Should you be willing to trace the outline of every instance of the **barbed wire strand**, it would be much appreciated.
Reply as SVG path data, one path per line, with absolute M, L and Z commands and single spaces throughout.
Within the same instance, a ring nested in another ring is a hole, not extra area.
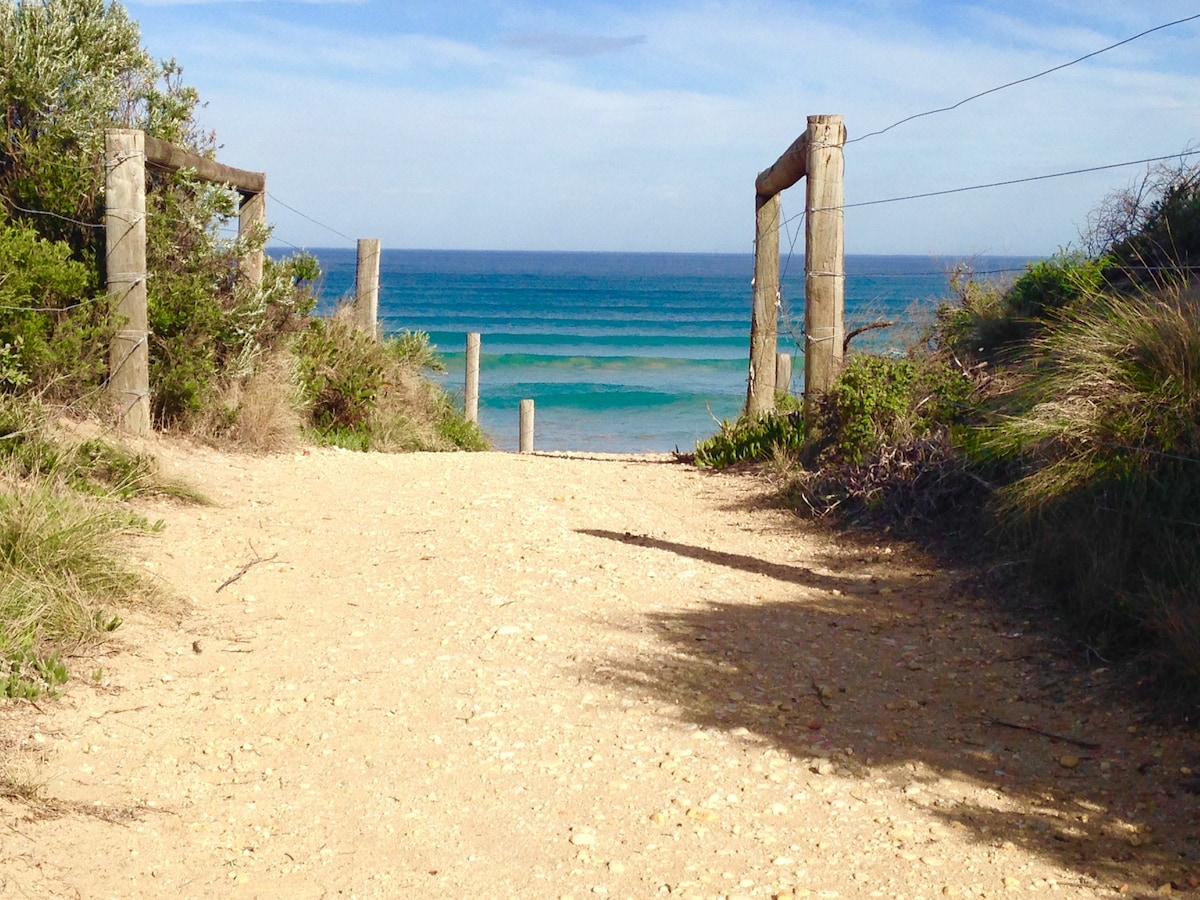
M 1041 78 L 1068 68 L 1138 40 L 1152 34 L 1200 19 L 1200 13 L 1192 15 L 1156 26 L 1077 58 L 1022 78 L 1005 83 L 969 96 L 951 105 L 929 110 L 905 117 L 881 129 L 876 130 L 847 141 L 847 145 L 857 143 L 881 135 L 910 122 L 923 118 L 955 110 L 973 101 Z

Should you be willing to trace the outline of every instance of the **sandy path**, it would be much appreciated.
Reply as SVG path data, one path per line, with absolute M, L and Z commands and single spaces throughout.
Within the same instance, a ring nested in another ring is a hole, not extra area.
M 136 543 L 146 563 L 192 602 L 178 620 L 132 616 L 104 658 L 101 686 L 78 683 L 41 714 L 25 706 L 0 712 L 8 744 L 45 755 L 46 791 L 60 813 L 1 802 L 0 893 L 38 897 L 935 897 L 1030 892 L 1086 897 L 1194 888 L 1199 851 L 1194 740 L 1139 727 L 1134 715 L 1084 688 L 1104 676 L 1055 661 L 1044 641 L 974 598 L 951 576 L 890 548 L 833 544 L 785 513 L 760 506 L 753 482 L 644 459 L 585 460 L 498 454 L 383 456 L 314 451 L 263 460 L 162 445 L 165 466 L 203 488 L 216 506 L 146 505 L 167 531 Z M 222 591 L 217 587 L 257 558 L 269 558 Z M 1073 746 L 1013 725 L 1098 745 Z

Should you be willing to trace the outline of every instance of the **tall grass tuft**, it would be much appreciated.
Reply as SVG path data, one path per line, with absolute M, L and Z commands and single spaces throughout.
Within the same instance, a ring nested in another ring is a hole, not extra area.
M 123 510 L 61 493 L 48 481 L 31 485 L 0 489 L 0 661 L 7 665 L 5 692 L 11 696 L 19 685 L 50 680 L 46 663 L 60 653 L 97 640 L 121 624 L 113 608 L 154 592 L 125 564 L 118 537 L 127 530 L 148 528 L 146 522 Z
M 1105 295 L 1061 317 L 1033 345 L 1025 381 L 1010 400 L 1010 413 L 985 429 L 981 446 L 1017 464 L 1020 475 L 995 493 L 994 502 L 1005 537 L 1029 559 L 1032 573 L 1075 613 L 1095 643 L 1116 651 L 1138 651 L 1155 636 L 1172 648 L 1175 664 L 1200 671 L 1200 612 L 1195 598 L 1200 587 L 1200 308 L 1175 291 L 1159 295 Z

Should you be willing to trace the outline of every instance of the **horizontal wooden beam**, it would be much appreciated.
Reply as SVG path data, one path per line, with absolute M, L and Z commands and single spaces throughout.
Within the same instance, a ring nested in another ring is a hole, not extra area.
M 196 170 L 201 178 L 211 182 L 229 185 L 244 196 L 262 194 L 266 187 L 266 173 L 246 171 L 225 165 L 152 136 L 145 135 L 145 146 L 147 161 L 152 164 L 173 171 L 187 168 Z
M 801 179 L 805 177 L 808 159 L 808 136 L 807 132 L 795 140 L 773 165 L 758 175 L 756 181 L 756 193 L 762 199 L 768 199 L 797 183 Z

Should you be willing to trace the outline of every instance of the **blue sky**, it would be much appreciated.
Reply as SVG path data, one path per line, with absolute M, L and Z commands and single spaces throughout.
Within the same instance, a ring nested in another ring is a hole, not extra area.
M 1115 0 L 959 3 L 883 0 L 720 2 L 512 2 L 508 0 L 341 0 L 294 2 L 145 0 L 125 3 L 153 55 L 176 58 L 206 103 L 201 124 L 217 132 L 224 163 L 267 173 L 277 242 L 309 247 L 350 246 L 356 237 L 378 237 L 390 248 L 750 252 L 753 240 L 754 180 L 804 129 L 808 114 L 841 113 L 852 139 L 902 118 L 1062 63 L 1165 22 L 1200 13 L 1200 3 Z M 1163 155 L 1200 146 L 1200 20 L 1151 35 L 1071 68 L 853 144 L 845 151 L 848 204 Z M 1103 196 L 1140 175 L 1136 168 L 847 211 L 848 253 L 1044 254 L 1076 242 L 1089 212 Z M 803 211 L 802 185 L 783 194 L 786 215 Z M 290 205 L 340 235 L 284 208 Z

